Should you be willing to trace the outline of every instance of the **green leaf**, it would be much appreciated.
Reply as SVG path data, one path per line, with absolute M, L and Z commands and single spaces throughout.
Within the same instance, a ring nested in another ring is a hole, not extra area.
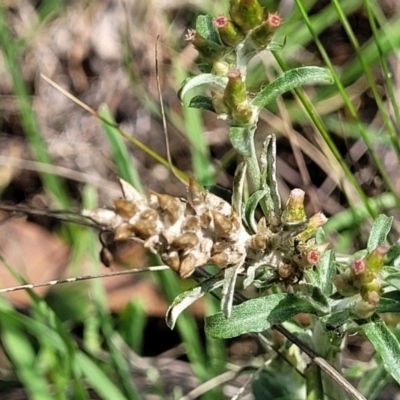
M 383 321 L 380 320 L 375 322 L 370 322 L 362 326 L 362 330 L 371 342 L 377 352 L 381 357 L 386 370 L 390 373 L 395 380 L 400 384 L 400 344 L 392 332 L 391 332 Z
M 390 231 L 393 221 L 393 217 L 388 217 L 385 215 L 381 214 L 375 219 L 369 238 L 367 248 L 369 252 L 373 251 L 375 249 L 380 245 L 385 244 L 387 236 Z
M 400 241 L 398 241 L 390 247 L 386 256 L 385 260 L 385 264 L 392 265 L 396 268 L 400 269 Z
M 183 99 L 188 91 L 197 87 L 204 84 L 214 84 L 223 88 L 225 88 L 228 80 L 227 77 L 219 76 L 209 73 L 202 73 L 204 74 L 197 75 L 193 77 L 190 77 L 184 80 L 178 92 L 178 96 L 179 100 L 183 103 Z
M 350 313 L 348 309 L 347 308 L 336 312 L 332 312 L 329 316 L 323 317 L 321 320 L 322 325 L 324 326 L 327 331 L 329 331 L 340 328 L 343 325 L 350 321 Z
M 207 293 L 214 290 L 222 285 L 223 281 L 219 275 L 217 276 L 213 276 L 205 280 L 198 285 L 193 288 L 178 295 L 174 300 L 168 309 L 166 315 L 166 323 L 170 329 L 173 329 L 180 314 L 188 307 Z
M 400 291 L 394 291 L 386 293 L 380 298 L 380 300 L 376 310 L 377 313 L 400 313 Z
M 233 306 L 231 316 L 228 320 L 221 312 L 205 318 L 205 332 L 212 337 L 224 339 L 234 337 L 251 332 L 260 332 L 270 328 L 274 324 L 281 323 L 291 318 L 300 313 L 306 313 L 317 314 L 316 310 L 308 301 L 293 294 L 287 294 L 282 293 L 278 294 L 273 294 L 265 297 L 249 300 L 237 306 Z
M 206 190 L 224 200 L 230 204 L 231 204 L 232 200 L 232 191 L 219 185 L 206 185 L 204 186 Z
M 202 37 L 219 45 L 222 45 L 222 43 L 218 32 L 213 23 L 213 18 L 211 15 L 207 14 L 208 15 L 201 15 L 197 17 L 196 22 L 196 30 Z
M 384 267 L 383 274 L 383 279 L 385 283 L 386 284 L 392 286 L 398 290 L 400 290 L 400 271 L 392 267 L 389 269 L 388 267 Z M 389 270 L 393 271 L 389 273 L 388 272 Z
M 301 298 L 310 303 L 318 314 L 323 315 L 330 313 L 330 306 L 328 302 L 328 298 L 323 294 L 320 288 L 307 283 L 300 283 L 295 286 L 296 294 L 301 300 Z
M 266 190 L 258 190 L 251 195 L 246 203 L 245 210 L 245 215 L 244 217 L 246 222 L 251 229 L 252 229 L 253 233 L 257 232 L 257 223 L 254 216 L 255 212 L 256 209 L 261 199 L 262 199 L 270 192 Z
M 260 109 L 264 108 L 269 103 L 280 95 L 295 88 L 308 84 L 321 83 L 332 83 L 333 81 L 330 72 L 324 68 L 316 67 L 300 67 L 286 72 L 268 85 L 256 95 L 252 103 Z
M 206 96 L 199 95 L 192 98 L 189 103 L 189 107 L 193 108 L 202 109 L 207 111 L 216 112 L 214 106 L 210 97 Z

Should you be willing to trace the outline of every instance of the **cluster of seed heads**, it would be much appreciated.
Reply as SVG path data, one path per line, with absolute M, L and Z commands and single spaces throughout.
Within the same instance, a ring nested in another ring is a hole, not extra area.
M 286 252 L 283 247 L 276 244 L 276 238 L 266 225 L 264 217 L 259 221 L 256 234 L 248 233 L 242 222 L 229 203 L 217 196 L 200 188 L 192 179 L 187 189 L 187 200 L 163 194 L 151 192 L 148 197 L 141 194 L 128 183 L 120 179 L 123 197 L 114 201 L 114 209 L 83 210 L 83 215 L 90 218 L 104 228 L 112 230 L 116 241 L 132 239 L 142 241 L 144 246 L 160 256 L 163 261 L 182 278 L 189 277 L 197 267 L 212 264 L 221 269 L 236 265 L 240 265 L 240 272 L 245 272 L 249 266 L 260 265 L 274 265 L 277 274 L 283 279 L 288 279 L 296 274 L 296 270 L 290 264 L 287 253 L 291 253 L 293 260 L 297 257 L 302 263 L 307 262 L 307 255 L 302 256 L 302 251 L 298 243 L 293 247 L 293 240 L 286 242 Z

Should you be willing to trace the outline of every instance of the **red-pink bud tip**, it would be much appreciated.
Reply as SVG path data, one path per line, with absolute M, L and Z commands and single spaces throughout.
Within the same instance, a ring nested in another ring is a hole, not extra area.
M 241 73 L 239 69 L 231 69 L 228 73 L 228 78 L 236 79 L 241 77 Z
M 305 193 L 302 189 L 296 188 L 297 189 L 293 189 L 290 194 L 293 199 L 296 200 L 303 200 L 305 195 Z
M 376 254 L 378 254 L 383 257 L 384 256 L 385 256 L 388 251 L 388 247 L 384 245 L 381 245 L 379 246 L 374 250 L 378 253 Z
M 351 265 L 351 268 L 356 275 L 358 275 L 364 273 L 366 269 L 366 263 L 364 259 L 360 259 L 353 261 Z
M 273 14 L 269 14 L 268 17 L 268 22 L 271 27 L 277 28 L 282 24 L 283 20 L 279 14 L 275 13 Z
M 319 251 L 315 250 L 312 250 L 307 253 L 307 262 L 311 265 L 315 265 L 320 261 L 321 257 L 321 255 Z
M 221 16 L 215 17 L 213 21 L 214 26 L 217 28 L 223 28 L 228 24 L 229 20 L 226 16 L 222 15 Z

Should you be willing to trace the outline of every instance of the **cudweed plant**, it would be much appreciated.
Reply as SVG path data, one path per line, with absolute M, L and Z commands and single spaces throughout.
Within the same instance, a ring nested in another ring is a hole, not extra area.
M 325 357 L 334 360 L 339 351 L 341 340 L 336 340 L 349 329 L 361 329 L 371 341 L 389 373 L 400 383 L 400 345 L 377 313 L 398 312 L 400 245 L 387 246 L 386 241 L 393 219 L 380 214 L 374 222 L 366 249 L 339 261 L 325 239 L 322 227 L 327 219 L 321 212 L 307 218 L 304 206 L 305 192 L 300 189 L 293 189 L 286 204 L 282 208 L 276 176 L 276 138 L 272 135 L 266 138 L 259 156 L 256 151 L 254 137 L 261 109 L 280 95 L 301 85 L 331 82 L 330 72 L 320 67 L 305 67 L 289 70 L 257 92 L 251 94 L 246 87 L 248 62 L 261 51 L 278 50 L 283 46 L 273 41 L 273 33 L 284 22 L 279 15 L 263 8 L 256 0 L 231 0 L 229 16 L 198 16 L 196 28 L 188 31 L 187 39 L 198 49 L 200 74 L 186 80 L 178 93 L 181 100 L 192 89 L 204 84 L 211 85 L 210 96 L 195 96 L 190 101 L 189 106 L 211 111 L 228 124 L 231 145 L 244 159 L 235 172 L 232 192 L 228 198 L 221 198 L 213 186 L 207 191 L 191 179 L 187 192 L 187 200 L 153 192 L 146 197 L 121 179 L 122 198 L 114 200 L 114 209 L 85 210 L 82 214 L 114 232 L 115 241 L 133 239 L 143 241 L 144 247 L 159 255 L 164 262 L 183 279 L 189 277 L 199 268 L 209 265 L 217 266 L 217 272 L 177 297 L 169 309 L 165 320 L 172 329 L 180 313 L 196 300 L 218 288 L 222 288 L 221 312 L 206 317 L 206 333 L 215 338 L 228 338 L 251 332 L 260 332 L 288 320 L 301 313 L 312 315 L 310 326 L 313 347 Z M 261 297 L 233 305 L 239 276 L 244 288 L 252 285 L 261 291 Z M 247 178 L 251 193 L 245 201 L 243 194 Z M 256 210 L 262 208 L 263 216 L 257 220 Z

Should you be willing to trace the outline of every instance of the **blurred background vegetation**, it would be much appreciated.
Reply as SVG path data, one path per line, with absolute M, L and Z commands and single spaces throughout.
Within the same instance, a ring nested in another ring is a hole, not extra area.
M 118 131 L 105 125 L 42 79 L 42 73 L 92 108 L 113 119 L 121 129 L 166 159 L 166 151 L 155 71 L 155 47 L 159 35 L 157 54 L 173 164 L 204 185 L 214 183 L 230 188 L 234 171 L 239 160 L 229 144 L 227 127 L 212 114 L 182 107 L 175 94 L 184 78 L 197 73 L 195 49 L 183 39 L 188 28 L 193 27 L 197 16 L 206 13 L 217 15 L 228 11 L 228 1 L 77 0 L 3 0 L 0 5 L 0 198 L 3 205 L 23 204 L 32 209 L 62 209 L 79 212 L 81 208 L 108 205 L 120 195 L 116 177 L 120 175 L 140 188 L 185 197 L 186 188 L 146 152 L 120 138 Z M 0 397 L 6 399 L 103 399 L 232 398 L 242 389 L 242 399 L 277 397 L 262 386 L 262 377 L 252 385 L 252 374 L 271 354 L 284 386 L 285 369 L 292 367 L 250 335 L 226 342 L 203 337 L 201 316 L 216 310 L 219 304 L 211 297 L 196 305 L 180 319 L 175 332 L 168 331 L 163 318 L 170 301 L 194 281 L 180 282 L 171 271 L 165 271 L 51 287 L 9 294 L 0 298 Z M 285 44 L 277 60 L 267 51 L 253 59 L 247 85 L 255 90 L 281 73 L 283 68 L 310 65 L 329 66 L 337 75 L 336 85 L 306 88 L 303 93 L 316 120 L 312 120 L 294 94 L 285 95 L 263 112 L 257 135 L 260 145 L 269 132 L 278 136 L 278 175 L 283 201 L 291 189 L 299 186 L 308 194 L 307 214 L 322 211 L 331 219 L 326 227 L 332 244 L 339 253 L 353 252 L 366 242 L 371 224 L 368 216 L 379 211 L 395 216 L 393 239 L 398 239 L 400 178 L 399 172 L 400 76 L 400 3 L 396 0 L 303 0 L 301 9 L 291 0 L 260 2 L 270 11 L 279 11 L 285 20 L 274 40 Z M 30 216 L 2 213 L 0 217 L 0 287 L 108 271 L 99 261 L 100 244 L 95 230 L 44 216 Z M 371 362 L 374 350 L 362 336 L 349 337 L 343 353 L 345 374 L 357 381 Z M 158 262 L 135 243 L 126 243 L 115 249 L 112 270 L 154 265 Z M 393 398 L 396 389 L 384 373 L 368 398 Z M 272 332 L 268 337 L 275 345 L 283 340 Z M 309 15 L 308 25 L 301 13 Z

